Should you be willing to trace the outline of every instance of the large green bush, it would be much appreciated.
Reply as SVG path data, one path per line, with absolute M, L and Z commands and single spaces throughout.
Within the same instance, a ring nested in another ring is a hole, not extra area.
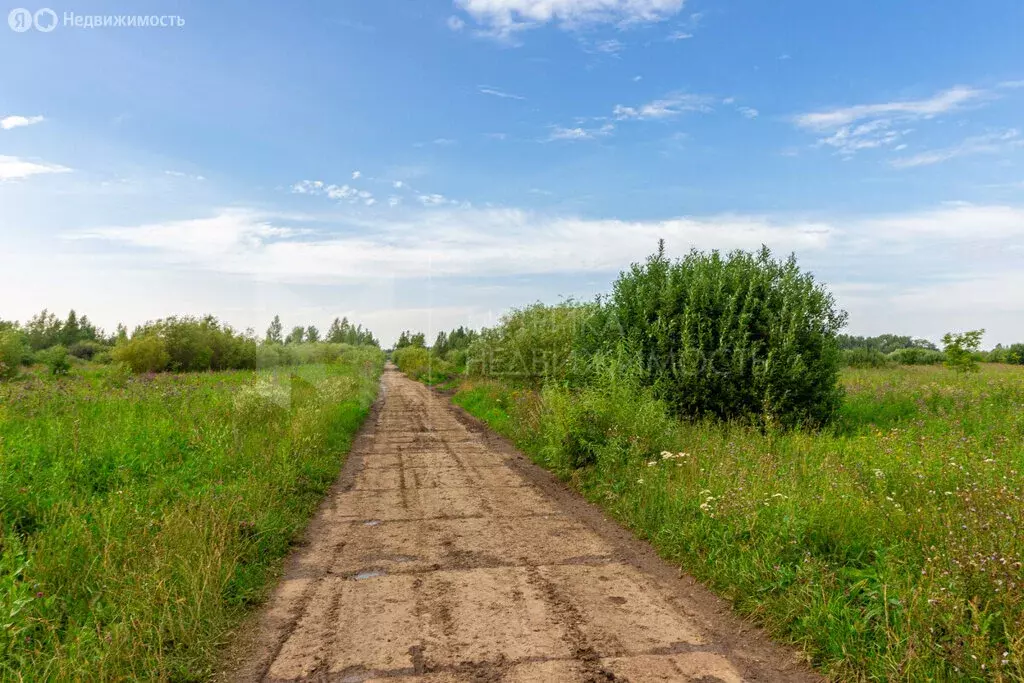
M 133 372 L 138 373 L 160 372 L 167 369 L 170 362 L 170 356 L 163 340 L 152 335 L 134 337 L 130 340 L 116 346 L 111 353 L 113 360 L 119 363 L 123 363 L 130 367 Z
M 25 353 L 25 343 L 21 333 L 17 329 L 0 329 L 0 380 L 13 378 L 17 376 Z
M 691 417 L 714 416 L 727 419 L 750 419 L 766 425 L 822 424 L 830 420 L 841 403 L 842 391 L 837 382 L 841 359 L 836 336 L 845 323 L 846 314 L 836 308 L 833 297 L 807 273 L 800 269 L 794 257 L 777 262 L 766 247 L 755 253 L 736 251 L 726 255 L 693 251 L 678 262 L 667 259 L 662 248 L 644 264 L 636 264 L 617 279 L 606 310 L 613 324 L 604 323 L 606 346 L 624 341 L 641 362 L 643 383 L 654 387 L 655 395 L 667 402 L 676 414 Z

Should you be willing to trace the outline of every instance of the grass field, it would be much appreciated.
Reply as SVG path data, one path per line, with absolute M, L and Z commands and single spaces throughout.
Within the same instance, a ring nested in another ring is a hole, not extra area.
M 783 640 L 798 643 L 818 668 L 836 680 L 1024 680 L 1024 367 L 985 366 L 979 375 L 958 375 L 942 367 L 844 371 L 846 398 L 839 423 L 825 431 L 763 433 L 745 426 L 717 423 L 683 423 L 668 418 L 663 406 L 640 391 L 609 382 L 574 392 L 550 386 L 540 391 L 518 389 L 492 381 L 466 381 L 453 400 L 509 437 L 539 463 L 553 469 L 615 517 L 652 542 L 660 552 L 724 596 Z
M 349 349 L 337 363 L 299 367 L 277 373 L 237 372 L 127 377 L 105 370 L 83 370 L 66 379 L 31 377 L 0 386 L 0 680 L 206 679 L 216 666 L 217 649 L 251 606 L 262 598 L 277 566 L 337 475 L 344 455 L 374 398 L 384 356 L 376 349 Z

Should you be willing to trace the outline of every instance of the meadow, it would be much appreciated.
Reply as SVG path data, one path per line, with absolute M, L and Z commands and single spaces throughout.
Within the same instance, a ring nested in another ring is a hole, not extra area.
M 578 388 L 550 381 L 540 386 L 491 377 L 450 380 L 455 402 L 480 418 L 653 545 L 664 556 L 723 596 L 779 639 L 799 645 L 810 662 L 834 680 L 969 680 L 1024 681 L 1024 372 L 1021 366 L 985 365 L 978 374 L 956 372 L 941 366 L 903 366 L 881 369 L 843 369 L 840 379 L 846 394 L 835 420 L 823 429 L 770 429 L 740 421 L 678 420 L 652 392 L 611 372 Z
M 216 669 L 219 648 L 265 594 L 289 548 L 336 477 L 353 438 L 376 395 L 384 355 L 375 347 L 335 346 L 330 362 L 266 370 L 133 375 L 124 364 L 75 366 L 68 376 L 35 371 L 0 385 L 0 680 L 204 680 Z

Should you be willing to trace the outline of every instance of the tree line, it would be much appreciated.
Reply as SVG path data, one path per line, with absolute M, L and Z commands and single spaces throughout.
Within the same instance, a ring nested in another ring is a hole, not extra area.
M 335 318 L 325 336 L 313 325 L 295 327 L 287 337 L 283 337 L 280 317 L 275 315 L 263 339 L 258 338 L 251 329 L 241 332 L 211 316 L 172 316 L 138 325 L 130 334 L 125 324 L 119 324 L 110 335 L 73 309 L 63 318 L 45 309 L 23 324 L 0 319 L 0 379 L 16 377 L 24 366 L 43 364 L 56 375 L 69 373 L 73 359 L 101 364 L 122 363 L 135 373 L 171 371 L 180 372 L 243 369 L 315 362 L 331 362 L 338 358 L 345 346 L 380 346 L 374 335 L 360 324 L 354 325 L 345 318 Z

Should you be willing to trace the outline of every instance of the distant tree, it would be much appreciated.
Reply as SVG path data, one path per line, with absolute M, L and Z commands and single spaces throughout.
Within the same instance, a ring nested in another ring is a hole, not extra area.
M 299 344 L 303 342 L 305 334 L 305 328 L 301 326 L 295 326 L 284 342 L 287 344 Z
M 412 335 L 409 339 L 410 345 L 414 347 L 422 348 L 426 348 L 425 333 L 419 332 Z
M 948 333 L 943 336 L 944 351 L 946 358 L 945 362 L 946 366 L 958 372 L 977 372 L 979 368 L 976 356 L 979 351 L 981 342 L 985 329 L 981 329 L 960 333 Z
M 307 342 L 311 343 L 315 343 L 320 341 L 320 333 L 317 327 L 313 325 L 309 325 L 306 330 L 306 334 L 305 338 Z
M 345 341 L 345 328 L 347 325 L 347 317 L 343 325 L 341 318 L 335 317 L 327 331 L 326 340 L 331 343 L 341 343 Z
M 396 350 L 410 346 L 410 333 L 407 331 L 402 331 L 395 345 Z
M 59 336 L 59 342 L 65 346 L 69 346 L 79 340 L 79 336 L 81 332 L 76 312 L 72 309 L 69 313 L 61 329 Z
M 26 338 L 32 350 L 39 350 L 51 347 L 59 343 L 64 324 L 52 313 L 44 309 L 40 313 L 30 319 L 24 329 Z
M 273 344 L 282 344 L 284 340 L 283 340 L 282 335 L 283 331 L 282 324 L 278 315 L 275 315 L 267 330 L 265 338 L 266 343 Z
M 116 344 L 122 343 L 127 341 L 129 336 L 128 331 L 126 327 L 123 323 L 118 323 L 115 333 L 112 340 L 113 343 Z

